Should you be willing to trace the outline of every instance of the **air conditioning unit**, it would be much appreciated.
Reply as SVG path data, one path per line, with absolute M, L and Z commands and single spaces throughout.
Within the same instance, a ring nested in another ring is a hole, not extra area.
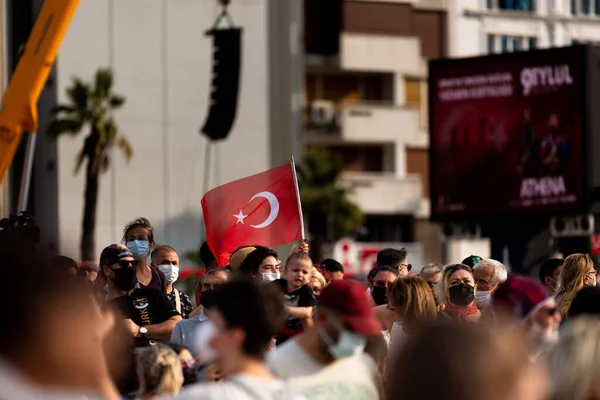
M 329 125 L 333 123 L 335 118 L 335 104 L 333 101 L 321 100 L 316 100 L 312 102 L 311 109 L 311 120 L 313 124 L 320 126 L 324 126 Z
M 586 215 L 574 216 L 567 216 L 553 217 L 550 222 L 550 231 L 552 237 L 566 237 L 589 236 L 594 233 L 594 216 L 590 214 Z
M 444 223 L 442 226 L 441 236 L 442 242 L 450 239 L 472 239 L 481 237 L 481 231 L 480 227 L 477 223 L 473 222 L 453 223 Z

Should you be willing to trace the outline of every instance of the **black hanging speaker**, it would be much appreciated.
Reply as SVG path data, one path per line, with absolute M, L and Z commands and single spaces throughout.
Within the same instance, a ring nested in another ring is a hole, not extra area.
M 206 34 L 213 37 L 213 75 L 211 99 L 209 110 L 201 132 L 213 141 L 223 140 L 227 137 L 233 125 L 236 115 L 238 99 L 241 62 L 241 44 L 242 28 L 228 28 L 226 29 L 212 29 Z

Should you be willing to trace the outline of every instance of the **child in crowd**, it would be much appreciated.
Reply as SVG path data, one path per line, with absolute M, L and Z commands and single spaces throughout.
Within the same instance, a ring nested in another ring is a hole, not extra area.
M 312 326 L 312 314 L 313 308 L 316 304 L 313 292 L 309 285 L 312 277 L 312 261 L 308 255 L 304 253 L 293 253 L 287 260 L 285 265 L 284 274 L 285 279 L 279 279 L 272 282 L 280 287 L 285 299 L 288 316 L 286 324 L 277 338 L 276 344 L 280 345 L 290 338 L 302 332 L 307 327 Z

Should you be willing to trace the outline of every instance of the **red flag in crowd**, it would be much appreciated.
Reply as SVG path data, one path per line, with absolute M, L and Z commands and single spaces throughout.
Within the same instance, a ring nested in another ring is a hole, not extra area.
M 292 163 L 220 186 L 207 192 L 201 201 L 205 222 L 207 243 L 221 266 L 225 263 L 225 256 L 240 246 L 258 244 L 269 247 L 290 243 L 303 237 L 302 217 L 294 167 Z

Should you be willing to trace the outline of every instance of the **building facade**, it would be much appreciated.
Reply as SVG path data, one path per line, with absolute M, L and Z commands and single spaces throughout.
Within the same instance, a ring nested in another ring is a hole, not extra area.
M 374 0 L 305 0 L 305 146 L 325 149 L 342 157 L 345 169 L 341 183 L 350 189 L 352 198 L 365 214 L 365 230 L 358 240 L 375 242 L 421 242 L 424 246 L 425 262 L 441 260 L 441 249 L 437 227 L 429 223 L 428 126 L 427 103 L 427 59 L 446 56 L 446 13 L 444 1 Z
M 294 3 L 275 0 L 240 0 L 232 2 L 229 11 L 236 25 L 243 28 L 242 63 L 238 110 L 234 127 L 226 141 L 211 145 L 208 171 L 205 175 L 207 141 L 199 132 L 206 116 L 210 99 L 212 76 L 212 41 L 204 33 L 213 26 L 221 10 L 216 1 L 176 0 L 82 0 L 60 50 L 55 69 L 40 100 L 40 136 L 38 140 L 30 207 L 42 228 L 43 240 L 49 248 L 78 259 L 83 209 L 85 173 L 74 174 L 76 156 L 82 147 L 84 135 L 52 141 L 43 134 L 50 121 L 49 110 L 58 103 L 66 101 L 65 90 L 75 77 L 90 81 L 98 68 L 111 68 L 114 74 L 114 91 L 126 97 L 126 104 L 114 115 L 120 130 L 132 143 L 134 154 L 129 164 L 116 149 L 111 158 L 111 169 L 100 180 L 96 237 L 96 254 L 108 244 L 120 241 L 124 224 L 137 217 L 146 217 L 154 224 L 157 243 L 172 244 L 181 254 L 198 248 L 203 236 L 202 212 L 200 203 L 204 190 L 287 162 L 299 147 L 297 141 L 300 110 L 293 102 L 300 97 L 299 72 L 288 60 L 298 51 L 289 47 L 291 41 L 299 42 L 300 29 L 291 29 L 301 24 Z M 30 28 L 41 1 L 13 0 L 13 29 L 28 16 Z M 33 14 L 29 16 L 22 3 L 28 3 Z
M 449 2 L 449 57 L 465 57 L 493 53 L 497 53 L 542 48 L 566 46 L 575 43 L 600 43 L 600 3 L 594 0 L 453 0 Z

